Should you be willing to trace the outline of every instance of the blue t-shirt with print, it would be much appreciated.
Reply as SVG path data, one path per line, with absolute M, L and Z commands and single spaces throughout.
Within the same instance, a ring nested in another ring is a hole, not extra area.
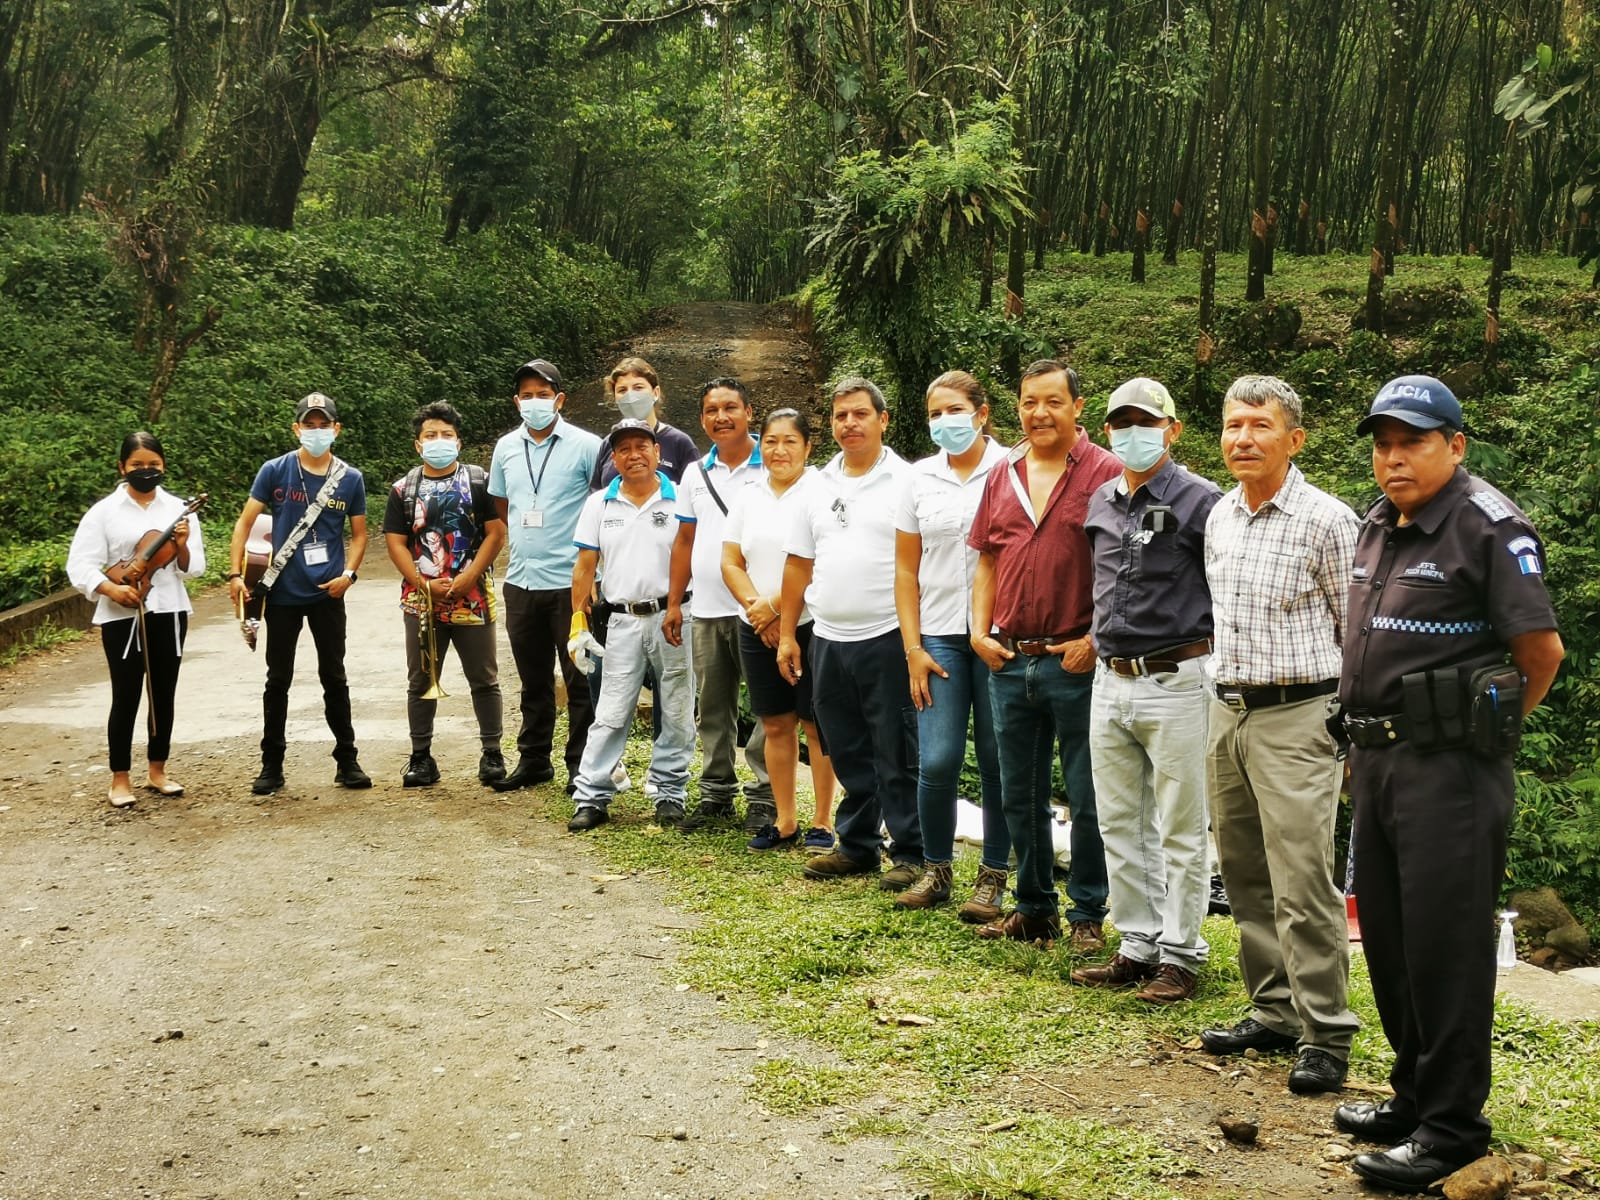
M 268 604 L 297 605 L 312 604 L 327 598 L 327 592 L 319 587 L 345 571 L 344 525 L 346 518 L 364 517 L 367 508 L 362 473 L 348 465 L 334 493 L 268 593 Z M 251 488 L 250 496 L 265 505 L 272 518 L 272 544 L 275 555 L 326 482 L 324 476 L 303 469 L 296 450 L 262 464 Z

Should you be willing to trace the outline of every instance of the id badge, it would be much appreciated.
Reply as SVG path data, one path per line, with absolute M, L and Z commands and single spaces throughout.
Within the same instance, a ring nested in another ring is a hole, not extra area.
M 530 509 L 522 511 L 521 518 L 521 527 L 526 528 L 543 528 L 543 515 L 542 510 Z
M 304 549 L 304 559 L 307 566 L 319 566 L 327 564 L 329 560 L 329 547 L 323 543 L 308 543 Z

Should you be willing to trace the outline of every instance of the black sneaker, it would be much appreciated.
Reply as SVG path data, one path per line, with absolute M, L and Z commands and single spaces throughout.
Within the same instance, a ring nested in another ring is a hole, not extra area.
M 270 795 L 285 787 L 285 780 L 281 766 L 277 767 L 264 765 L 260 773 L 253 782 L 251 788 L 253 795 Z
M 428 753 L 413 753 L 408 761 L 402 776 L 403 787 L 407 788 L 432 786 L 440 780 L 440 773 L 434 759 Z
M 736 819 L 736 815 L 732 803 L 701 800 L 693 812 L 677 825 L 681 832 L 689 834 L 711 829 L 732 827 Z
M 362 769 L 356 759 L 351 759 L 338 765 L 334 779 L 336 785 L 349 789 L 365 789 L 372 787 L 372 780 Z
M 1212 875 L 1210 882 L 1207 913 L 1215 915 L 1231 915 L 1231 903 L 1227 895 L 1221 875 Z
M 483 751 L 478 767 L 478 778 L 481 785 L 490 786 L 506 777 L 507 772 L 503 753 L 497 749 Z
M 662 828 L 678 827 L 685 821 L 685 814 L 683 806 L 675 801 L 667 800 L 660 800 L 655 805 L 655 823 Z

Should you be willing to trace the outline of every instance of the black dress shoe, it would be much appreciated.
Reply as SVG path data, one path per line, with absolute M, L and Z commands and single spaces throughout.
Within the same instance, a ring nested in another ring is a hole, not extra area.
M 541 765 L 522 758 L 510 774 L 491 782 L 490 786 L 497 792 L 505 792 L 534 786 L 551 781 L 554 777 L 553 767 L 547 762 Z
M 1296 1094 L 1311 1094 L 1336 1091 L 1343 1085 L 1347 1074 L 1347 1063 L 1328 1052 L 1315 1048 L 1308 1047 L 1300 1050 L 1295 1063 L 1288 1076 L 1288 1088 Z
M 609 821 L 608 812 L 604 809 L 589 805 L 584 805 L 577 808 L 573 816 L 566 825 L 569 832 L 580 832 L 592 829 Z
M 1394 1099 L 1389 1099 L 1380 1104 L 1364 1103 L 1351 1103 L 1338 1106 L 1333 1115 L 1333 1121 L 1337 1128 L 1364 1140 L 1393 1145 L 1409 1137 L 1418 1124 L 1416 1116 L 1396 1109 Z
M 285 785 L 285 780 L 281 767 L 263 766 L 262 770 L 253 782 L 251 789 L 254 795 L 269 795 L 281 790 Z
M 428 787 L 438 783 L 440 778 L 440 772 L 434 759 L 428 753 L 411 755 L 403 772 L 402 781 L 403 788 Z
M 1266 1052 L 1282 1051 L 1294 1048 L 1298 1038 L 1274 1031 L 1253 1018 L 1247 1017 L 1228 1029 L 1215 1029 L 1203 1031 L 1200 1036 L 1204 1049 L 1213 1054 L 1238 1054 L 1250 1049 Z
M 372 781 L 354 758 L 338 765 L 334 779 L 336 785 L 349 789 L 365 789 L 372 787 Z
M 1358 1155 L 1352 1164 L 1356 1172 L 1366 1181 L 1391 1190 L 1406 1192 L 1423 1192 L 1436 1182 L 1455 1172 L 1463 1163 L 1437 1155 L 1432 1146 L 1408 1138 L 1388 1151 Z

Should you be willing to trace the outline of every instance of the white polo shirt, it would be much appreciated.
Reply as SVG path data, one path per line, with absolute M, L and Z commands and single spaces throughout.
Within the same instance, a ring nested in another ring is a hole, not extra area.
M 744 558 L 747 573 L 761 596 L 776 597 L 781 593 L 782 578 L 787 556 L 785 546 L 790 528 L 818 474 L 808 466 L 781 497 L 773 493 L 770 478 L 755 479 L 741 492 L 740 503 L 732 508 L 724 530 L 724 543 L 737 544 Z M 798 624 L 802 625 L 812 620 L 809 608 L 803 605 Z M 739 616 L 748 625 L 748 619 L 741 605 Z M 695 609 L 698 615 L 698 592 Z
M 896 514 L 897 531 L 921 536 L 922 552 L 918 571 L 920 620 L 922 636 L 968 636 L 972 583 L 979 555 L 966 544 L 990 469 L 1006 461 L 1007 450 L 986 436 L 983 456 L 970 476 L 963 482 L 949 464 L 949 452 L 941 451 L 914 464 Z
M 733 468 L 720 461 L 716 447 L 685 470 L 678 485 L 678 520 L 697 526 L 691 562 L 694 615 L 698 618 L 723 618 L 743 615 L 743 609 L 724 584 L 721 571 L 722 542 L 726 539 L 726 526 L 748 486 L 766 478 L 757 442 L 748 460 Z
M 900 493 L 908 480 L 911 467 L 887 446 L 878 461 L 864 477 L 845 477 L 842 452 L 816 473 L 818 478 L 795 515 L 785 547 L 786 553 L 814 560 L 813 580 L 804 597 L 815 620 L 815 634 L 834 641 L 865 641 L 893 630 L 898 624 L 894 595 L 896 515 Z
M 668 594 L 671 550 L 676 535 L 678 494 L 669 477 L 657 471 L 657 491 L 640 507 L 623 495 L 620 475 L 604 489 L 589 495 L 579 516 L 573 542 L 578 548 L 598 551 L 604 566 L 605 598 L 612 603 L 634 603 L 663 598 Z

